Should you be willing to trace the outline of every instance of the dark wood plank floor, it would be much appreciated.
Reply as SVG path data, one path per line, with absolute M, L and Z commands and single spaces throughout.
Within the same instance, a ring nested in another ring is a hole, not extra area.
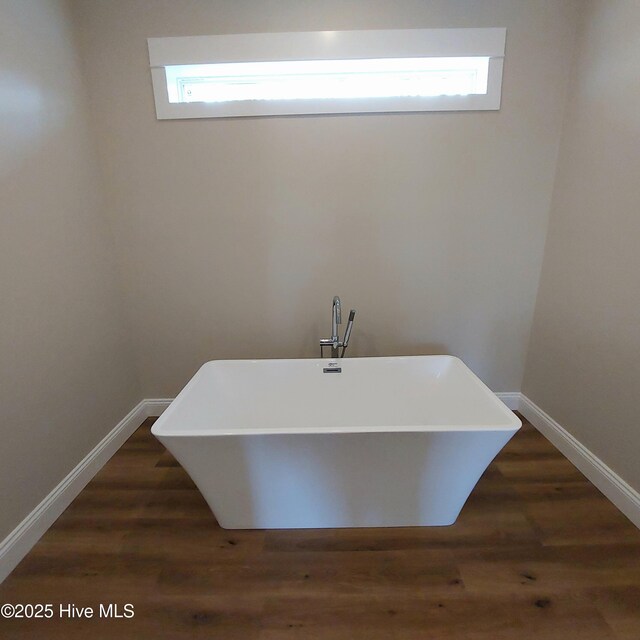
M 71 603 L 98 608 L 99 603 L 134 604 L 135 618 L 115 620 L 94 619 L 0 620 L 0 636 L 14 639 L 209 638 L 253 640 L 308 639 L 568 640 L 640 640 L 640 533 L 547 441 L 527 423 L 487 470 L 454 527 L 430 528 L 228 532 L 219 528 L 205 503 L 185 472 L 150 434 L 151 419 L 143 425 L 85 489 L 0 588 L 0 603 Z

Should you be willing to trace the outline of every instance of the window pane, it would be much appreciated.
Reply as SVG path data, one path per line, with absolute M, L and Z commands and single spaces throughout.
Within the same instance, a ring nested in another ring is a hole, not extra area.
M 196 102 L 224 102 L 258 100 L 337 99 L 487 94 L 489 57 L 430 57 L 426 58 L 395 58 L 352 60 L 322 60 L 166 66 L 166 72 L 169 101 L 173 103 Z

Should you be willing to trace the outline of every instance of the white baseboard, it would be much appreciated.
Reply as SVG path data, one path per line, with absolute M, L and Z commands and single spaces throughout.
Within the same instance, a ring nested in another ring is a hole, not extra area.
M 520 404 L 519 409 L 523 416 L 550 441 L 633 523 L 640 528 L 640 494 L 627 483 L 594 454 L 582 444 L 563 427 L 526 396 L 520 393 Z
M 513 410 L 519 410 L 520 399 L 521 395 L 520 392 L 499 392 L 494 394 L 510 409 Z
M 85 457 L 41 502 L 0 544 L 0 583 L 4 580 L 68 506 L 79 493 L 149 415 L 157 415 L 148 413 L 147 401 L 143 400 L 126 415 Z
M 147 412 L 147 417 L 157 417 L 161 415 L 168 407 L 173 400 L 173 398 L 160 398 L 156 399 L 147 399 L 144 401 Z

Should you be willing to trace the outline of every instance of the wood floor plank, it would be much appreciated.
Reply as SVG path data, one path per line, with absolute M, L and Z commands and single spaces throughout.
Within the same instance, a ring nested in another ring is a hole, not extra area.
M 593 494 L 568 500 L 552 500 L 528 501 L 525 507 L 526 512 L 540 533 L 542 544 L 549 545 L 584 544 L 606 543 L 617 544 L 632 543 L 638 540 L 638 530 L 630 523 L 628 519 L 600 494 Z
M 366 552 L 357 554 L 321 554 L 314 553 L 288 554 L 284 561 L 281 554 L 271 553 L 237 562 L 228 556 L 206 561 L 166 563 L 159 578 L 159 592 L 164 593 L 204 595 L 224 589 L 227 594 L 249 592 L 267 597 L 275 595 L 312 595 L 367 594 L 372 595 L 391 593 L 407 596 L 430 593 L 447 593 L 461 588 L 460 576 L 455 565 L 414 563 L 406 554 L 378 552 Z
M 581 592 L 587 593 L 597 588 L 622 587 L 633 588 L 640 581 L 640 563 L 637 555 L 640 548 L 635 546 L 628 555 L 613 559 L 606 555 L 606 549 L 599 547 L 591 550 L 594 555 L 590 559 L 577 562 L 569 557 L 551 557 L 535 559 L 498 561 L 464 562 L 460 564 L 459 569 L 466 589 L 472 593 L 483 594 L 491 590 L 495 593 L 510 595 L 535 594 L 540 597 L 568 593 L 575 594 Z
M 640 616 L 640 588 L 637 584 L 632 587 L 604 588 L 595 590 L 591 594 L 594 603 L 612 629 L 617 640 L 637 640 L 640 636 L 638 629 L 638 620 Z
M 369 598 L 356 597 L 297 599 L 272 598 L 266 602 L 260 640 L 307 639 L 337 640 L 378 638 L 458 640 L 508 640 L 516 638 L 534 638 L 538 640 L 565 640 L 569 633 L 582 640 L 613 640 L 615 636 L 602 616 L 589 602 L 568 597 L 549 602 L 535 598 L 496 598 L 490 595 L 486 597 L 470 596 L 446 599 L 442 597 L 404 598 L 383 597 Z

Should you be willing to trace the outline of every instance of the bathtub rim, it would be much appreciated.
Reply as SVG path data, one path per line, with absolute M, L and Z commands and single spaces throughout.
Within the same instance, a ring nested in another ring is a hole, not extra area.
M 306 362 L 326 365 L 330 358 L 236 359 L 211 360 L 203 363 L 189 381 L 154 424 L 151 429 L 152 434 L 158 438 L 191 437 L 237 437 L 257 435 L 297 435 L 367 433 L 409 433 L 432 432 L 489 432 L 502 431 L 515 433 L 521 428 L 522 423 L 518 416 L 505 405 L 460 358 L 452 355 L 414 355 L 412 356 L 376 356 L 352 358 L 348 360 L 394 360 L 398 361 L 429 358 L 456 361 L 465 369 L 472 379 L 472 383 L 480 387 L 487 395 L 487 399 L 504 417 L 504 422 L 493 424 L 424 424 L 339 426 L 307 427 L 302 426 L 296 427 L 284 426 L 280 428 L 271 426 L 263 428 L 257 427 L 230 428 L 218 427 L 207 431 L 190 429 L 183 426 L 178 428 L 169 426 L 172 415 L 198 381 L 204 369 L 211 366 L 233 363 L 266 363 Z

